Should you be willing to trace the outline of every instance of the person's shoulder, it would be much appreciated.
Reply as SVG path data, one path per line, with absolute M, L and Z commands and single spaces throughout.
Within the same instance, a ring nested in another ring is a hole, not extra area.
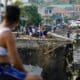
M 12 38 L 13 36 L 13 35 L 12 31 L 8 30 L 10 31 L 6 31 L 2 33 L 2 37 L 8 39 Z
M 9 30 L 10 31 L 3 32 L 1 35 L 1 39 L 2 39 L 4 43 L 8 42 L 12 43 L 15 39 L 12 32 Z

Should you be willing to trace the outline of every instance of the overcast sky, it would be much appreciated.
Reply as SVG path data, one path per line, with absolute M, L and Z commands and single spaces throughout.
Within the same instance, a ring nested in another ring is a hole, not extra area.
M 27 2 L 28 2 L 28 0 L 22 0 L 20 1 Z M 5 3 L 5 0 L 0 0 L 1 1 L 3 2 L 1 3 Z M 15 1 L 17 0 L 12 0 Z
M 27 2 L 28 2 L 28 0 L 22 0 L 20 1 Z M 14 1 L 16 0 L 12 0 Z

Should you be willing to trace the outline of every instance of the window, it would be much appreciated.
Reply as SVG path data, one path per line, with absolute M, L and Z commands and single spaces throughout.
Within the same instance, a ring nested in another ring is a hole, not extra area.
M 52 10 L 50 8 L 49 13 L 52 13 Z

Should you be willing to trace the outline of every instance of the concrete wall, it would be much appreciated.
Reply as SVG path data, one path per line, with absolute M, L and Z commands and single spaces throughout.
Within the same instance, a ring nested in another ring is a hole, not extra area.
M 64 46 L 61 46 L 59 47 L 47 54 L 43 54 L 43 51 L 41 49 L 43 48 L 37 49 L 38 48 L 32 49 L 22 48 L 18 48 L 18 50 L 20 54 L 24 64 L 31 64 L 35 66 L 36 65 L 37 65 L 43 68 L 42 76 L 44 77 L 44 80 L 68 80 L 68 77 L 72 76 L 69 74 L 67 74 L 67 70 L 66 69 L 68 65 L 68 62 L 67 64 L 65 57 L 66 59 L 67 54 L 70 53 L 69 47 L 73 48 L 71 46 L 67 45 Z M 66 62 L 66 66 L 65 64 Z

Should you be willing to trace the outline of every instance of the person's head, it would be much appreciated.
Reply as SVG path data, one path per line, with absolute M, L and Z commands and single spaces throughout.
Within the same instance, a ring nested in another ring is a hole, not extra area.
M 7 24 L 11 25 L 13 27 L 17 25 L 20 19 L 20 8 L 18 6 L 10 5 L 6 7 L 6 9 L 4 19 L 5 20 Z

